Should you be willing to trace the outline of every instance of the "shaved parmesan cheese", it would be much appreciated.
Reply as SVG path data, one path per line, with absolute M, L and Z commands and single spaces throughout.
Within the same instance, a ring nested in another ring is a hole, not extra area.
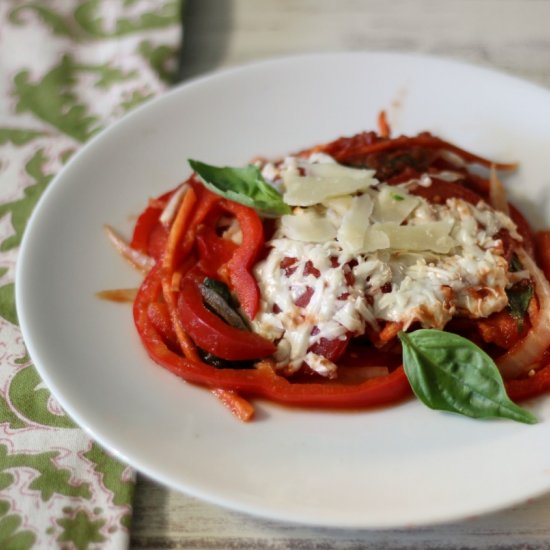
M 393 222 L 400 224 L 407 218 L 420 202 L 419 198 L 408 193 L 404 189 L 391 186 L 383 186 L 377 194 L 372 214 L 373 221 L 382 223 L 385 222 Z
M 349 209 L 342 217 L 342 222 L 337 233 L 337 238 L 345 250 L 352 253 L 360 252 L 363 248 L 366 228 L 369 222 L 368 221 L 373 209 L 373 201 L 370 196 L 365 194 L 353 198 Z
M 305 242 L 324 242 L 335 238 L 337 232 L 336 228 L 329 220 L 312 210 L 299 212 L 293 215 L 286 215 L 281 217 L 281 225 L 286 235 L 292 239 Z
M 379 224 L 368 227 L 365 232 L 364 237 L 362 251 L 366 253 L 390 248 L 390 239 L 388 235 L 380 228 Z
M 375 171 L 373 170 L 354 168 L 341 165 L 334 162 L 330 163 L 324 162 L 326 163 L 309 163 L 304 167 L 307 172 L 307 175 L 324 179 L 329 179 L 333 180 L 338 179 L 347 179 L 360 181 L 367 180 L 377 182 L 374 178 Z
M 322 205 L 326 207 L 328 212 L 332 211 L 341 218 L 352 207 L 353 197 L 349 195 L 345 195 L 343 196 L 333 197 L 322 201 Z
M 440 253 L 447 253 L 458 243 L 449 235 L 455 223 L 451 220 L 439 220 L 441 221 L 428 222 L 417 225 L 398 225 L 397 223 L 389 222 L 372 226 L 388 235 L 389 242 L 389 247 L 395 250 L 416 251 L 432 251 Z
M 309 206 L 320 203 L 329 198 L 363 191 L 379 183 L 374 177 L 374 170 L 355 169 L 332 163 L 324 163 L 322 164 L 310 164 L 301 168 L 305 171 L 305 175 L 301 175 L 297 170 L 290 168 L 282 172 L 283 180 L 286 191 L 283 196 L 284 202 L 292 206 Z

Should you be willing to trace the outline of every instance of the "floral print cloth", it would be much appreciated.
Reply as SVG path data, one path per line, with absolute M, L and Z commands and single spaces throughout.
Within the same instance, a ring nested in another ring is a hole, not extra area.
M 26 222 L 45 188 L 74 152 L 92 136 L 136 106 L 165 89 L 172 79 L 180 37 L 179 24 L 180 0 L 0 0 L 0 549 L 48 548 L 109 549 L 127 547 L 134 479 L 134 472 L 113 458 L 73 423 L 56 402 L 40 379 L 26 352 L 18 326 L 14 295 L 15 262 Z

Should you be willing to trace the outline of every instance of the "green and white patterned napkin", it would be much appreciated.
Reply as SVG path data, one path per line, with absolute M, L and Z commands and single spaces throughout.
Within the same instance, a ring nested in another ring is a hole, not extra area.
M 134 472 L 107 454 L 66 416 L 40 379 L 26 352 L 18 326 L 14 298 L 14 274 L 18 251 L 27 220 L 44 189 L 70 156 L 92 136 L 142 102 L 164 90 L 170 82 L 176 66 L 176 53 L 180 40 L 178 0 L 0 0 L 0 549 L 53 548 L 123 548 L 127 545 L 134 480 Z

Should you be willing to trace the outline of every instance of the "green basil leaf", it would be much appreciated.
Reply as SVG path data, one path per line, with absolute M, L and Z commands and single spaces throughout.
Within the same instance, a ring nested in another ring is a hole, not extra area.
M 284 202 L 280 193 L 265 181 L 258 167 L 251 165 L 243 168 L 221 167 L 212 166 L 198 161 L 189 159 L 190 166 L 208 189 L 217 194 L 244 205 L 254 208 L 264 214 L 274 214 L 279 215 L 292 213 L 291 208 Z
M 470 341 L 460 336 L 439 330 L 421 329 L 410 333 L 401 332 L 399 336 L 403 350 L 403 366 L 414 393 L 424 404 L 433 409 L 453 412 L 476 418 L 491 418 L 500 417 L 531 424 L 538 422 L 536 417 L 510 400 L 506 393 L 502 378 L 493 360 L 482 350 Z
M 506 291 L 508 299 L 508 309 L 512 317 L 516 320 L 518 330 L 520 333 L 523 328 L 524 319 L 534 292 L 532 284 L 517 284 Z

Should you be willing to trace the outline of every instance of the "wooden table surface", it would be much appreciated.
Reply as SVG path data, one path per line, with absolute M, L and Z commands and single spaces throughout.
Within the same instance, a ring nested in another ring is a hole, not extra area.
M 550 88 L 550 0 L 194 0 L 187 0 L 185 52 L 182 77 L 189 78 L 221 68 L 272 57 L 304 52 L 369 50 L 410 51 L 435 54 L 497 68 L 525 78 Z M 449 525 L 398 531 L 351 531 L 304 527 L 259 519 L 217 507 L 165 488 L 138 475 L 131 541 L 131 548 L 262 549 L 332 549 L 409 548 L 448 549 L 453 548 L 550 549 L 550 495 L 506 511 Z

